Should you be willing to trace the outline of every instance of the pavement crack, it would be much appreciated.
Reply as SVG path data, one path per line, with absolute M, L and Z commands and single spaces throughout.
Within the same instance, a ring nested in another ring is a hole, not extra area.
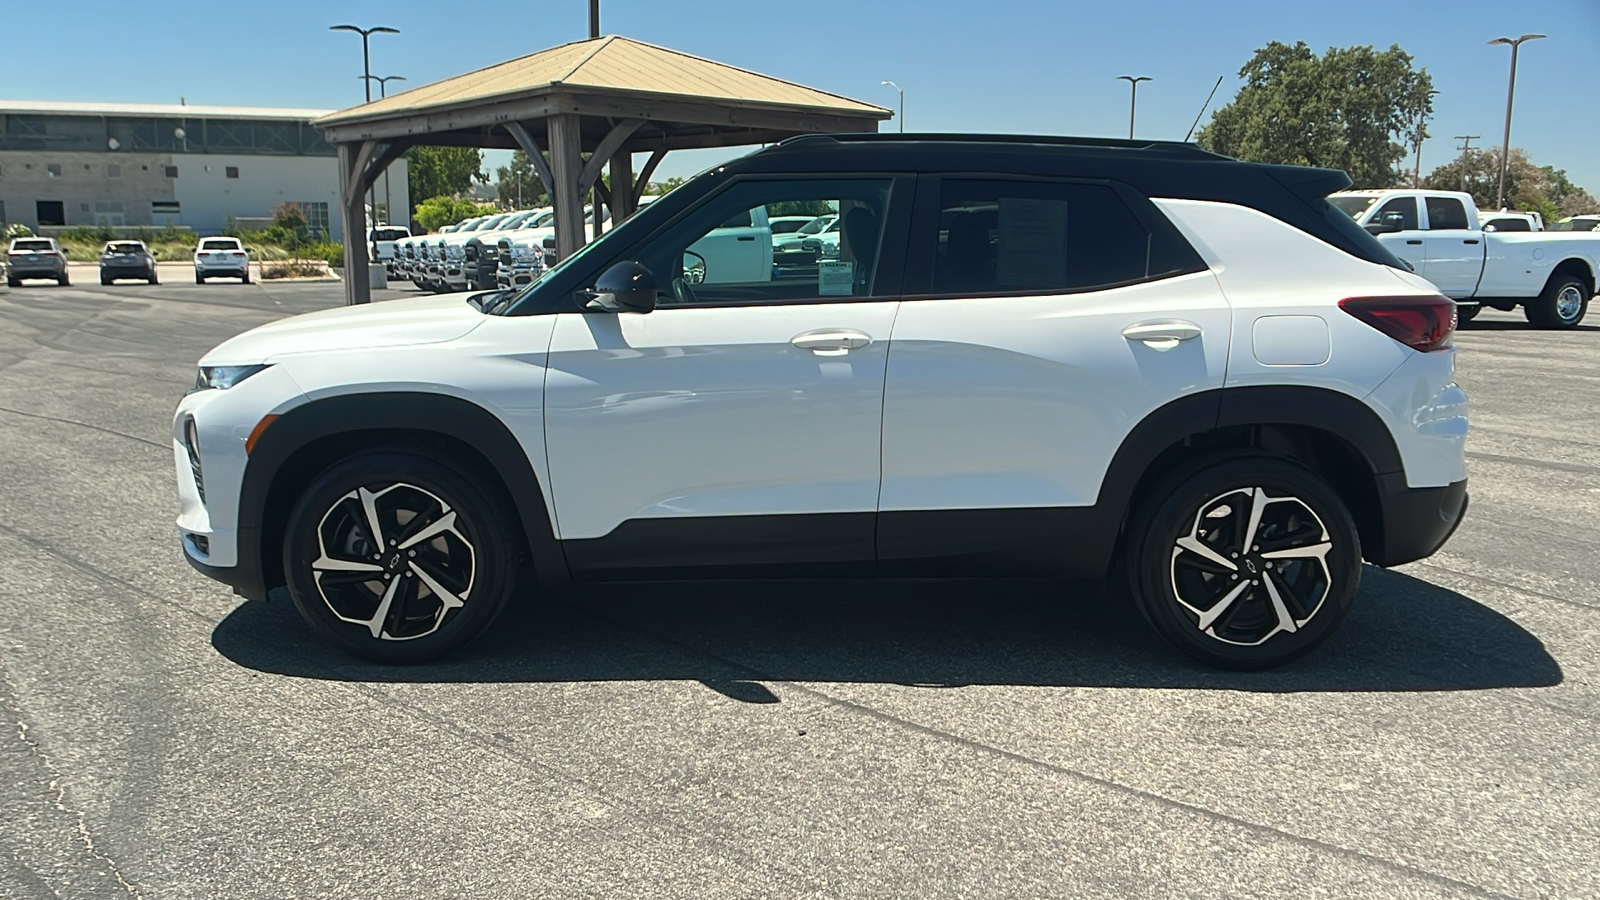
M 166 452 L 171 451 L 168 446 L 154 441 L 83 422 L 36 413 L 27 412 L 7 407 L 0 407 L 0 412 L 25 417 L 75 426 L 92 430 L 148 445 Z
M 21 712 L 20 693 L 7 672 L 0 668 L 0 679 L 4 680 L 7 703 L 13 713 L 19 739 L 49 775 L 48 790 L 54 809 L 72 818 L 76 834 L 88 856 L 102 864 L 107 872 L 126 893 L 134 897 L 142 896 L 137 887 L 126 879 L 113 859 L 99 848 L 88 825 L 86 812 L 71 803 L 67 791 L 65 774 L 30 732 L 29 726 Z

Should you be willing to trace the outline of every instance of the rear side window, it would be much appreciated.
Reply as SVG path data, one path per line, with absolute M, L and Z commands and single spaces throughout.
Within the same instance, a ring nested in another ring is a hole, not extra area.
M 1417 201 L 1415 197 L 1398 197 L 1386 202 L 1374 217 L 1372 221 L 1382 223 L 1387 215 L 1398 214 L 1401 218 L 1401 230 L 1420 230 Z
M 1458 199 L 1446 197 L 1426 197 L 1426 203 L 1429 223 L 1428 230 L 1465 230 L 1469 228 L 1469 221 L 1463 203 Z
M 941 183 L 931 293 L 971 295 L 1082 291 L 1141 281 L 1153 277 L 1204 268 L 1192 251 L 1172 234 L 1155 234 L 1146 228 L 1112 187 L 1101 184 L 1011 180 L 945 180 Z

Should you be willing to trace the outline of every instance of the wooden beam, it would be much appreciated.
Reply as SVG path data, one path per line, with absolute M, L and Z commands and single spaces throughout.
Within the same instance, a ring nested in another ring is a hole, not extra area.
M 537 141 L 521 122 L 509 122 L 504 126 L 521 147 L 527 156 L 546 192 L 553 202 L 555 197 L 555 180 L 549 162 Z
M 631 151 L 620 150 L 612 155 L 609 164 L 610 168 L 611 196 L 606 200 L 611 211 L 613 226 L 624 221 L 632 215 L 637 206 L 634 195 Z
M 371 143 L 363 143 L 360 150 L 348 143 L 340 143 L 336 148 L 339 170 L 344 253 L 344 292 L 347 306 L 370 303 L 370 283 L 366 257 L 366 223 L 363 198 L 364 191 L 359 188 L 362 160 L 361 149 L 370 151 Z
M 578 177 L 582 169 L 579 128 L 579 117 L 571 114 L 562 114 L 549 117 L 550 160 L 554 184 L 551 196 L 555 214 L 554 221 L 558 260 L 563 260 L 571 256 L 586 243 L 582 207 L 582 192 L 579 188 Z
M 579 178 L 580 192 L 586 192 L 598 179 L 604 166 L 634 132 L 645 122 L 641 119 L 627 119 L 614 126 L 599 143 L 581 172 Z
M 660 162 L 669 151 L 663 147 L 657 147 L 652 153 L 638 177 L 634 191 L 633 202 L 636 208 L 648 187 L 649 181 Z

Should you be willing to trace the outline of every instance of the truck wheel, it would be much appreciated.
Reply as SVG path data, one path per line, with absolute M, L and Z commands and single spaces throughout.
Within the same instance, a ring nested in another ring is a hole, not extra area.
M 1528 321 L 1538 327 L 1550 329 L 1569 329 L 1579 324 L 1585 315 L 1590 297 L 1589 287 L 1582 279 L 1569 275 L 1557 275 L 1549 281 L 1540 296 L 1524 305 L 1524 312 Z
M 1308 653 L 1337 629 L 1351 605 L 1361 573 L 1359 536 L 1346 505 L 1322 477 L 1293 461 L 1263 454 L 1233 455 L 1198 461 L 1173 473 L 1150 491 L 1130 523 L 1126 578 L 1140 612 L 1156 631 L 1179 650 L 1210 665 L 1234 669 L 1260 669 L 1280 665 Z
M 1469 305 L 1458 305 L 1457 310 L 1458 323 L 1463 323 L 1468 322 L 1474 319 L 1482 309 L 1481 304 L 1471 304 Z

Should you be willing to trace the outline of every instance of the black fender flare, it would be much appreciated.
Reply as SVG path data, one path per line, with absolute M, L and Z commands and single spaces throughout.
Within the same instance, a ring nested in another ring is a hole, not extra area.
M 277 547 L 282 514 L 293 499 L 276 496 L 274 487 L 298 452 L 317 441 L 362 431 L 423 431 L 465 443 L 484 457 L 506 490 L 520 520 L 528 545 L 529 555 L 541 584 L 558 587 L 569 579 L 565 558 L 555 537 L 544 492 L 524 449 L 502 421 L 482 406 L 455 396 L 421 392 L 373 392 L 344 395 L 312 401 L 283 413 L 261 432 L 250 452 L 241 487 L 239 509 L 239 552 L 241 569 L 263 573 L 261 595 L 279 564 L 275 558 L 263 558 L 268 541 Z M 331 459 L 308 461 L 319 472 L 335 460 Z

